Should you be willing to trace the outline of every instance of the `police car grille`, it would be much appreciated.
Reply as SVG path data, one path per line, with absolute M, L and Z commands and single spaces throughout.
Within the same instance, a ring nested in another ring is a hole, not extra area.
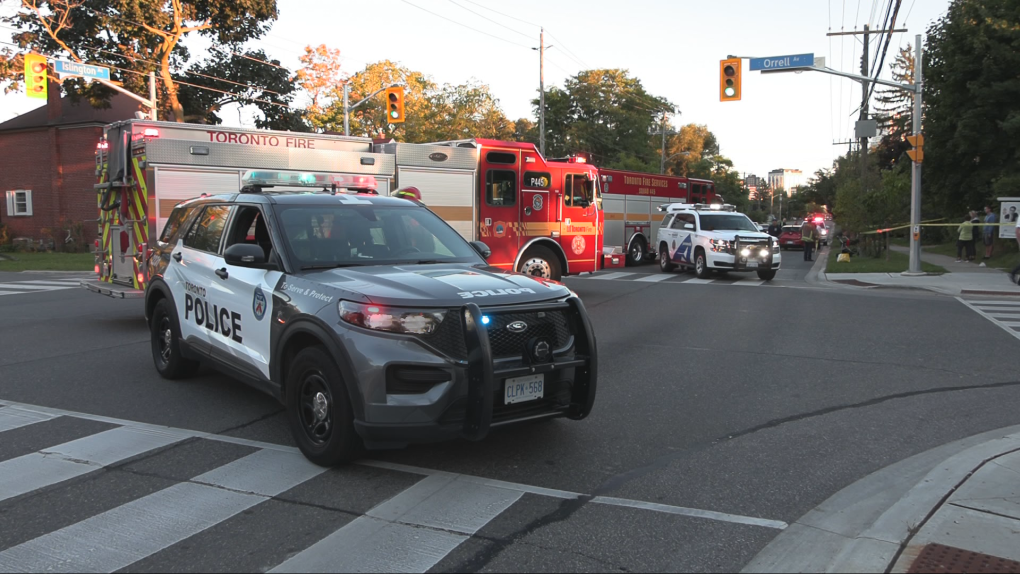
M 490 314 L 490 323 L 487 328 L 494 358 L 519 357 L 524 353 L 526 345 L 532 338 L 545 338 L 554 349 L 560 349 L 569 343 L 571 335 L 570 322 L 564 311 L 537 311 L 531 312 L 497 313 Z M 528 326 L 523 332 L 517 333 L 510 331 L 507 326 L 516 322 L 523 322 Z
M 468 353 L 463 332 L 462 320 L 459 312 L 453 311 L 447 313 L 439 328 L 429 335 L 422 337 L 423 341 L 450 357 L 457 359 L 466 359 Z

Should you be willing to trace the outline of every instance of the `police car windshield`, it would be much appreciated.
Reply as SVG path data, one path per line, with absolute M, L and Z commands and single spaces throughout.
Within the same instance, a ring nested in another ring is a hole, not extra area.
M 746 216 L 742 214 L 702 214 L 700 217 L 701 228 L 705 231 L 721 231 L 725 230 L 746 231 L 759 231 L 754 223 Z
M 369 205 L 277 205 L 276 209 L 291 256 L 302 269 L 380 265 L 442 263 L 481 263 L 480 258 L 472 247 L 456 232 L 429 210 L 417 207 L 388 207 Z

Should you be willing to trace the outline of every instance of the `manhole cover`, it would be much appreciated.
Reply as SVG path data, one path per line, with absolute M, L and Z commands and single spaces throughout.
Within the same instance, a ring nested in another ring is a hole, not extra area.
M 968 574 L 1005 573 L 1020 574 L 1020 562 L 1010 560 L 957 548 L 938 544 L 930 544 L 923 547 L 907 573 L 964 573 Z

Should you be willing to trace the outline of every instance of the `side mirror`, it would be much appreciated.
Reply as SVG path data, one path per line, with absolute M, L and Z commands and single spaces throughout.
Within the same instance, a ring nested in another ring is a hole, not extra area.
M 225 262 L 230 265 L 241 267 L 259 269 L 265 267 L 266 261 L 265 254 L 261 246 L 256 245 L 239 243 L 232 245 L 226 249 L 224 256 Z
M 685 223 L 683 227 L 686 230 L 694 230 L 694 224 L 690 223 Z
M 492 254 L 491 249 L 484 243 L 480 241 L 473 241 L 469 243 L 482 258 L 487 260 Z

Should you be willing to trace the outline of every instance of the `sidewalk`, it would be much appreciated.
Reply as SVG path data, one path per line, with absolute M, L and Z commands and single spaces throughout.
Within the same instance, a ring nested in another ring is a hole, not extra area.
M 922 289 L 955 296 L 966 295 L 1020 296 L 1020 286 L 1012 283 L 1007 273 L 996 269 L 979 267 L 977 263 L 957 263 L 954 258 L 922 251 L 922 261 L 944 267 L 949 273 L 938 275 L 928 275 L 913 277 L 904 276 L 897 273 L 820 273 L 827 281 L 860 288 L 893 288 Z M 899 246 L 891 246 L 892 251 L 907 253 L 909 249 Z
M 844 489 L 791 525 L 750 562 L 742 572 L 1020 572 L 1020 425 L 965 439 L 910 458 L 875 473 Z

